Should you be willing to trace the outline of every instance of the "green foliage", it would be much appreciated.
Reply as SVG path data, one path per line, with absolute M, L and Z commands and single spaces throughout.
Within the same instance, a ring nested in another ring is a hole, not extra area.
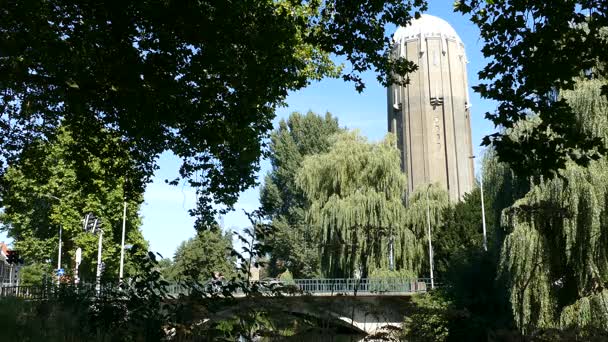
M 160 341 L 165 335 L 163 329 L 170 320 L 170 314 L 176 309 L 162 303 L 166 294 L 159 273 L 154 271 L 155 259 L 154 254 L 146 255 L 135 247 L 129 253 L 132 260 L 137 263 L 139 272 L 132 275 L 131 284 L 123 286 L 120 292 L 111 290 L 105 292 L 103 297 L 95 297 L 94 292 L 83 290 L 75 291 L 75 288 L 62 286 L 54 291 L 54 295 L 46 300 L 26 300 L 8 297 L 0 299 L 0 325 L 3 339 L 14 341 L 47 341 L 52 342 L 75 341 Z
M 230 256 L 232 248 L 232 239 L 230 231 L 224 234 L 218 229 L 214 230 L 207 230 L 198 232 L 196 236 L 182 243 L 177 249 L 174 256 L 173 264 L 170 266 L 169 277 L 179 281 L 197 281 L 203 283 L 213 279 L 215 271 L 222 274 L 227 279 L 232 278 L 235 274 L 236 267 L 234 258 Z
M 370 272 L 369 277 L 379 279 L 379 278 L 384 279 L 409 279 L 414 280 L 418 278 L 417 274 L 410 270 L 404 269 L 395 270 L 383 269 L 375 269 Z
M 509 164 L 500 161 L 494 150 L 489 149 L 484 152 L 482 163 L 482 171 L 484 186 L 484 196 L 488 226 L 501 227 L 502 225 L 501 219 L 503 210 L 509 207 L 517 200 L 523 197 L 530 189 L 531 185 L 529 179 L 525 177 L 519 176 L 510 168 Z M 493 237 L 489 240 L 495 245 L 490 247 L 494 250 L 500 250 L 505 234 L 502 229 L 492 229 Z
M 501 259 L 501 274 L 510 286 L 513 313 L 520 330 L 528 332 L 540 327 L 548 327 L 561 325 L 571 328 L 584 328 L 589 324 L 585 317 L 601 317 L 604 307 L 589 304 L 602 298 L 601 291 L 608 282 L 608 237 L 605 218 L 608 213 L 608 159 L 603 158 L 584 167 L 570 161 L 559 179 L 546 180 L 541 178 L 524 197 L 514 203 L 503 215 L 503 222 L 510 230 L 503 247 Z M 606 141 L 606 117 L 608 113 L 608 101 L 599 95 L 599 81 L 579 79 L 572 91 L 563 91 L 560 96 L 574 108 L 580 128 L 591 134 L 597 134 Z
M 606 68 L 608 61 L 606 55 L 608 18 L 604 3 L 595 1 L 561 1 L 555 2 L 518 1 L 457 0 L 456 10 L 471 16 L 471 21 L 479 27 L 484 41 L 483 54 L 491 60 L 479 74 L 480 79 L 487 81 L 473 88 L 483 97 L 498 101 L 497 111 L 485 115 L 497 126 L 509 129 L 527 118 L 526 113 L 534 113 L 540 117 L 541 123 L 517 139 L 507 132 L 495 133 L 484 138 L 483 144 L 494 148 L 501 161 L 506 161 L 520 176 L 541 175 L 548 177 L 556 176 L 558 170 L 566 168 L 571 160 L 584 167 L 607 151 L 600 137 L 580 130 L 578 123 L 579 109 L 564 98 L 557 98 L 558 92 L 574 89 L 575 79 L 585 73 L 593 77 L 608 75 Z M 608 96 L 608 85 L 604 77 L 595 86 L 596 91 Z
M 468 253 L 474 250 L 483 250 L 483 234 L 480 189 L 476 188 L 470 193 L 465 194 L 463 200 L 448 206 L 444 212 L 443 224 L 437 227 L 435 231 L 435 237 L 433 245 L 435 268 L 439 278 L 446 274 L 456 261 L 458 259 L 466 259 Z M 493 222 L 492 218 L 486 215 L 487 222 Z M 491 229 L 488 229 L 487 235 L 493 236 Z
M 398 153 L 393 137 L 389 135 L 383 142 L 370 144 L 356 132 L 349 132 L 335 136 L 333 146 L 329 152 L 310 156 L 305 159 L 295 181 L 311 203 L 307 211 L 307 219 L 311 226 L 319 231 L 322 256 L 321 262 L 323 274 L 328 277 L 352 277 L 356 272 L 360 272 L 361 277 L 366 277 L 373 268 L 388 268 L 389 238 L 395 237 L 395 252 L 396 268 L 414 270 L 414 262 L 411 251 L 417 249 L 417 243 L 413 232 L 405 227 L 405 209 L 402 196 L 405 192 L 407 183 L 405 175 L 401 172 Z
M 83 231 L 83 219 L 85 214 L 91 212 L 100 219 L 103 232 L 103 251 L 102 260 L 106 265 L 105 277 L 117 279 L 122 227 L 123 199 L 127 196 L 126 244 L 146 244 L 138 227 L 141 221 L 138 215 L 139 206 L 143 199 L 141 193 L 129 192 L 125 177 L 116 178 L 106 172 L 105 166 L 109 164 L 131 165 L 128 160 L 109 159 L 108 154 L 125 150 L 120 141 L 116 139 L 102 140 L 105 144 L 96 147 L 103 152 L 98 155 L 88 150 L 80 151 L 80 156 L 87 159 L 86 170 L 78 167 L 70 151 L 75 147 L 73 127 L 63 127 L 56 139 L 46 142 L 38 140 L 31 142 L 18 163 L 12 164 L 0 180 L 0 207 L 4 208 L 0 215 L 0 228 L 15 240 L 14 245 L 28 264 L 45 263 L 50 258 L 56 266 L 59 230 L 62 226 L 62 266 L 70 275 L 75 265 L 74 259 L 76 248 L 82 248 L 82 263 L 80 267 L 80 278 L 93 282 L 97 260 L 97 237 Z M 132 262 L 126 258 L 126 274 L 133 272 Z
M 277 106 L 282 105 L 289 91 L 301 89 L 314 80 L 342 75 L 345 80 L 354 82 L 357 90 L 363 90 L 362 73 L 373 69 L 384 84 L 389 84 L 415 67 L 405 59 L 390 60 L 388 52 L 392 46 L 386 28 L 405 24 L 427 6 L 423 0 L 293 1 L 289 0 L 199 1 L 194 2 L 137 0 L 127 3 L 107 3 L 101 11 L 95 3 L 49 0 L 33 2 L 11 2 L 4 6 L 0 29 L 4 34 L 0 46 L 3 56 L 0 62 L 0 162 L 0 172 L 20 158 L 21 153 L 33 139 L 51 140 L 59 134 L 61 125 L 73 127 L 75 144 L 73 152 L 79 169 L 86 167 L 87 159 L 79 151 L 88 150 L 98 152 L 107 130 L 123 143 L 138 168 L 129 171 L 119 164 L 109 166 L 106 171 L 116 179 L 126 174 L 140 192 L 155 170 L 157 156 L 168 149 L 183 160 L 180 175 L 198 189 L 199 203 L 193 213 L 199 216 L 198 228 L 212 222 L 217 210 L 213 203 L 233 206 L 242 190 L 255 184 L 255 176 Z M 344 69 L 332 63 L 331 55 L 341 58 L 349 67 Z M 118 151 L 109 151 L 110 158 Z
M 307 207 L 307 203 L 301 190 L 295 185 L 295 178 L 305 157 L 314 154 L 327 152 L 330 147 L 330 137 L 341 130 L 336 119 L 327 112 L 324 118 L 311 112 L 304 115 L 293 112 L 287 120 L 281 120 L 277 129 L 271 134 L 270 155 L 272 170 L 266 177 L 260 193 L 261 208 L 265 215 L 271 219 L 276 231 L 269 243 L 272 247 L 270 265 L 271 271 L 275 276 L 287 266 L 298 277 L 313 277 L 319 274 L 319 262 L 317 236 L 305 222 L 305 211 Z
M 583 329 L 589 329 L 589 328 L 606 331 L 606 322 L 608 322 L 608 290 L 605 289 L 601 291 L 580 299 L 573 304 L 564 308 L 560 316 L 560 324 L 561 328 L 568 328 L 573 327 Z
M 174 264 L 171 258 L 161 258 L 158 262 L 158 270 L 162 276 L 163 279 L 169 281 L 176 281 L 173 266 Z
M 411 264 L 409 268 L 419 274 L 429 271 L 429 260 L 427 246 L 429 235 L 429 224 L 430 228 L 431 239 L 435 241 L 437 237 L 437 232 L 444 223 L 444 212 L 449 204 L 449 200 L 448 193 L 438 184 L 428 184 L 417 187 L 410 195 L 408 199 L 404 222 L 408 229 L 405 231 L 411 231 L 420 243 L 413 246 L 408 246 L 404 244 L 396 244 L 402 254 L 407 254 Z M 426 273 L 429 277 L 431 273 Z
M 511 295 L 510 301 L 512 305 L 514 318 L 523 334 L 529 332 L 536 327 L 544 328 L 552 326 L 554 299 L 550 292 L 549 271 L 546 258 L 547 254 L 546 248 L 538 231 L 529 226 L 524 224 L 516 226 L 514 230 L 505 240 L 500 263 L 500 274 L 507 279 Z
M 441 292 L 435 292 L 412 297 L 412 301 L 415 306 L 413 312 L 405 318 L 403 332 L 403 338 L 408 341 L 448 341 L 450 318 L 449 311 L 451 303 L 443 296 Z
M 483 168 L 484 186 L 484 198 L 486 213 L 488 244 L 488 251 L 483 250 L 481 199 L 480 187 L 464 196 L 463 200 L 445 207 L 441 223 L 434 232 L 433 247 L 436 276 L 441 285 L 443 298 L 451 302 L 449 341 L 477 340 L 487 340 L 487 336 L 500 329 L 509 329 L 512 318 L 506 287 L 496 280 L 498 260 L 498 256 L 502 242 L 502 234 L 495 218 L 495 212 L 502 210 L 500 201 L 508 201 L 507 197 L 497 198 L 495 192 L 504 184 L 496 184 L 495 181 L 503 182 L 504 178 L 491 173 L 491 167 Z M 486 159 L 485 164 L 491 163 Z
M 45 281 L 50 281 L 53 277 L 52 267 L 50 265 L 41 263 L 34 263 L 36 264 L 31 264 L 21 267 L 19 271 L 19 286 L 39 286 L 43 285 Z
M 372 291 L 382 292 L 387 291 L 400 291 L 407 292 L 411 290 L 408 287 L 400 289 L 394 284 L 402 284 L 407 281 L 415 282 L 418 277 L 416 273 L 410 270 L 402 269 L 397 270 L 381 269 L 373 269 L 368 276 L 368 288 Z
M 279 275 L 279 280 L 285 284 L 288 285 L 295 284 L 294 279 L 294 278 L 291 272 L 287 269 L 287 270 Z

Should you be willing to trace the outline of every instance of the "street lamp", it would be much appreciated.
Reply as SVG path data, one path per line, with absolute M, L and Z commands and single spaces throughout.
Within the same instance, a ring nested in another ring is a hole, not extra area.
M 62 226 L 60 223 L 59 228 L 59 232 L 58 253 L 58 258 L 57 271 L 59 272 L 61 268 L 62 247 Z M 45 194 L 41 194 L 42 196 L 57 200 L 60 204 L 63 201 L 59 198 L 53 195 Z M 57 278 L 57 284 L 59 285 L 60 281 L 60 277 L 59 273 L 58 272 Z
M 81 263 L 82 257 L 82 250 L 79 246 L 79 248 L 77 248 L 75 256 L 75 272 L 74 281 L 75 285 L 78 285 L 80 280 L 79 279 L 79 267 Z
M 93 234 L 99 234 L 98 245 L 98 253 L 96 275 L 96 291 L 99 296 L 101 288 L 101 283 L 102 261 L 102 247 L 103 233 L 103 229 L 101 229 L 101 223 L 99 219 L 92 214 L 88 213 L 85 218 L 84 231 Z
M 395 270 L 394 263 L 394 242 L 393 229 L 391 226 L 391 232 L 389 240 L 389 269 L 390 271 L 394 271 Z
M 483 181 L 483 169 L 480 175 L 480 188 L 481 204 L 482 218 L 483 240 L 483 248 L 487 253 L 487 241 L 486 226 L 485 209 L 484 202 Z M 473 160 L 476 156 L 470 156 Z
M 120 260 L 119 275 L 119 285 L 122 281 L 123 277 L 124 264 L 125 244 L 125 237 L 126 223 L 127 203 L 125 199 L 123 206 L 123 218 L 122 229 L 121 250 Z

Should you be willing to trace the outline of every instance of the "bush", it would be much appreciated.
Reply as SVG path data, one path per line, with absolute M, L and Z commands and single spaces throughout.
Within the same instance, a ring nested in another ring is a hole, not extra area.
M 370 273 L 368 286 L 370 291 L 375 292 L 411 292 L 410 284 L 417 279 L 417 278 L 414 272 L 407 270 L 400 270 L 392 271 L 384 269 L 375 269 Z
M 138 261 L 140 268 L 138 275 L 133 278 L 131 284 L 120 289 L 113 287 L 107 287 L 98 298 L 91 287 L 77 288 L 65 285 L 48 288 L 46 300 L 28 301 L 17 298 L 0 298 L 0 330 L 4 341 L 47 341 L 51 342 L 70 341 L 159 341 L 164 335 L 163 327 L 169 320 L 169 314 L 172 310 L 163 301 L 166 296 L 159 272 L 154 269 L 156 261 L 152 254 L 147 257 L 143 256 Z M 134 261 L 138 256 L 131 256 Z
M 285 285 L 294 285 L 295 283 L 292 273 L 291 273 L 288 268 L 287 270 L 279 275 L 279 280 Z
M 20 277 L 20 286 L 38 286 L 43 285 L 45 279 L 52 279 L 52 273 L 50 265 L 46 264 L 36 263 L 21 267 L 19 273 Z
M 369 278 L 396 279 L 414 280 L 418 278 L 416 274 L 412 271 L 403 269 L 393 271 L 385 269 L 375 269 L 370 272 Z
M 408 341 L 436 341 L 438 342 L 447 341 L 449 334 L 451 304 L 445 297 L 443 293 L 438 291 L 412 297 L 412 301 L 415 306 L 412 314 L 405 318 L 403 326 L 403 331 L 402 338 Z

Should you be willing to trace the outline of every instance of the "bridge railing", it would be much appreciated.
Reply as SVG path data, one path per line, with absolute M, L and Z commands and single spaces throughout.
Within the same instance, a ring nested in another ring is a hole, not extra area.
M 429 288 L 427 279 L 375 278 L 365 278 L 361 279 L 351 278 L 343 279 L 294 279 L 294 285 L 300 290 L 305 293 L 318 294 L 347 293 L 351 294 L 360 293 L 386 294 L 395 293 L 407 293 L 426 292 Z
M 292 294 L 334 295 L 345 294 L 350 295 L 363 294 L 386 295 L 425 292 L 430 289 L 430 279 L 422 278 L 417 279 L 393 278 L 365 278 L 361 279 L 351 278 L 337 278 L 333 279 L 296 279 L 288 281 L 275 280 L 258 282 L 258 292 L 288 292 Z M 86 295 L 105 297 L 120 292 L 116 285 L 103 285 L 98 295 L 93 284 L 83 284 L 76 286 L 64 284 L 59 286 L 54 285 L 46 286 L 0 286 L 0 297 L 17 297 L 36 300 L 57 297 L 64 291 L 79 293 Z M 165 286 L 165 293 L 175 296 L 191 294 L 193 290 L 192 285 L 187 285 L 176 283 Z M 206 284 L 200 284 L 199 292 L 221 292 L 222 284 L 210 282 Z M 241 295 L 242 291 L 237 290 L 233 295 Z
M 66 294 L 78 294 L 86 296 L 109 297 L 115 296 L 119 291 L 119 287 L 114 284 L 105 284 L 100 287 L 99 293 L 97 292 L 95 284 L 86 283 L 77 285 L 71 284 L 53 284 L 29 286 L 0 286 L 0 298 L 5 297 L 15 297 L 34 300 L 56 298 Z

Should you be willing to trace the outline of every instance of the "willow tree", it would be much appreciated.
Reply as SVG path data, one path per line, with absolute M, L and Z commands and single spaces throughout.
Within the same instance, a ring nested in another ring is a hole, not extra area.
M 413 268 L 412 251 L 418 249 L 414 233 L 405 227 L 405 214 L 404 197 L 407 187 L 407 177 L 401 172 L 399 154 L 394 137 L 389 135 L 380 143 L 370 143 L 356 132 L 348 132 L 334 136 L 333 145 L 329 152 L 310 156 L 305 159 L 296 179 L 298 186 L 302 189 L 310 204 L 307 214 L 307 221 L 318 231 L 322 258 L 322 272 L 325 276 L 338 277 L 350 277 L 359 272 L 362 277 L 367 277 L 374 269 L 389 268 L 389 244 L 391 237 L 395 237 L 396 270 Z
M 590 162 L 589 167 L 581 167 L 570 161 L 560 178 L 547 181 L 541 178 L 526 195 L 503 212 L 503 224 L 510 228 L 510 234 L 506 237 L 503 247 L 500 264 L 502 276 L 507 280 L 511 291 L 512 310 L 519 328 L 525 333 L 539 327 L 552 327 L 599 328 L 607 330 L 608 304 L 608 290 L 604 290 L 608 280 L 608 159 L 604 158 Z M 608 101 L 600 93 L 600 85 L 604 82 L 596 79 L 579 79 L 573 90 L 561 92 L 561 96 L 577 112 L 577 128 L 585 133 L 604 139 L 608 138 Z
M 449 200 L 448 193 L 438 184 L 423 184 L 415 189 L 408 199 L 405 222 L 410 231 L 412 231 L 416 237 L 421 242 L 415 250 L 410 250 L 410 256 L 415 262 L 416 269 L 419 274 L 421 270 L 426 272 L 430 269 L 429 264 L 430 258 L 428 250 L 429 238 L 433 240 L 433 232 L 444 223 L 444 212 L 449 204 Z
M 289 269 L 295 277 L 310 278 L 318 275 L 319 267 L 319 254 L 316 247 L 317 243 L 305 220 L 306 200 L 302 192 L 295 184 L 295 178 L 303 160 L 306 156 L 319 153 L 326 153 L 330 147 L 330 137 L 341 131 L 337 119 L 327 112 L 324 117 L 309 111 L 305 116 L 299 113 L 292 113 L 287 120 L 281 120 L 278 127 L 271 133 L 270 152 L 270 161 L 273 169 L 267 175 L 260 193 L 261 210 L 271 221 L 276 230 L 268 243 L 271 248 L 269 267 L 271 274 L 275 275 L 283 271 L 285 267 Z

